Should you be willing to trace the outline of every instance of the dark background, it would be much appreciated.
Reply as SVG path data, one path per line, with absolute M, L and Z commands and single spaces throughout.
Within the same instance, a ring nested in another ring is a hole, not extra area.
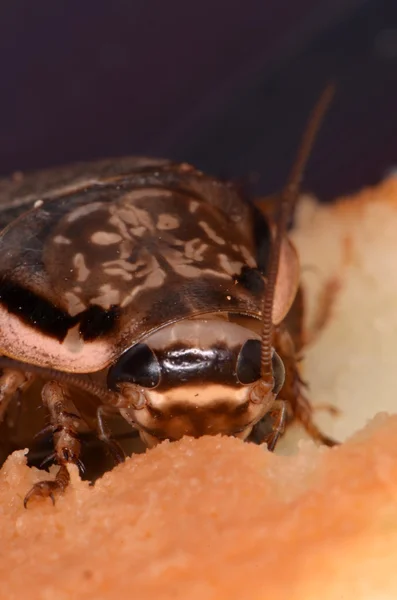
M 0 7 L 0 173 L 6 173 L 93 158 L 138 153 L 187 160 L 217 175 L 255 180 L 257 192 L 272 193 L 283 184 L 308 113 L 325 84 L 334 78 L 339 90 L 315 148 L 305 185 L 326 199 L 378 181 L 397 160 L 397 1 L 393 0 L 204 0 L 197 2 L 178 0 L 64 0 L 3 0 Z

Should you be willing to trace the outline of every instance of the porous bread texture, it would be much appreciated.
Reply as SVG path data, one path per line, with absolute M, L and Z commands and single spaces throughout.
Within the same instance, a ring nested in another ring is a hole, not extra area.
M 263 600 L 269 598 L 276 600 L 394 599 L 397 595 L 396 556 L 397 552 L 397 417 L 378 417 L 366 431 L 339 448 L 318 450 L 311 442 L 305 442 L 297 455 L 288 457 L 272 455 L 262 448 L 227 437 L 205 437 L 197 440 L 186 438 L 176 443 L 164 443 L 143 455 L 132 458 L 106 475 L 93 488 L 80 481 L 76 468 L 72 470 L 72 486 L 53 508 L 50 500 L 32 502 L 26 511 L 22 504 L 23 495 L 40 473 L 25 466 L 23 452 L 15 452 L 0 472 L 0 599 L 83 599 L 196 600 Z
M 308 394 L 315 405 L 333 404 L 342 410 L 337 418 L 324 411 L 316 412 L 316 422 L 332 437 L 343 440 L 365 424 L 377 412 L 386 411 L 392 413 L 397 411 L 397 402 L 394 392 L 397 388 L 397 178 L 391 177 L 375 187 L 367 189 L 353 197 L 343 198 L 331 205 L 318 205 L 313 199 L 305 198 L 299 206 L 293 239 L 299 251 L 308 313 L 307 324 L 309 329 L 322 289 L 332 279 L 340 285 L 332 310 L 332 317 L 314 342 L 304 349 L 304 378 L 309 384 Z
M 300 442 L 299 450 L 290 456 L 276 455 L 233 438 L 208 437 L 163 444 L 141 456 L 134 456 L 105 476 L 92 487 L 81 481 L 75 468 L 71 468 L 72 485 L 53 507 L 50 500 L 33 500 L 25 511 L 22 498 L 33 483 L 47 475 L 26 467 L 23 452 L 13 453 L 0 472 L 0 598 L 44 600 L 136 598 L 140 600 L 197 599 L 303 600 L 353 598 L 360 600 L 397 598 L 397 417 L 379 416 L 346 443 L 334 449 L 317 448 L 310 442 Z M 300 252 L 309 303 L 309 323 L 313 316 L 317 293 L 331 277 L 338 277 L 340 285 L 331 320 L 306 352 L 304 377 L 310 382 L 309 394 L 316 404 L 337 403 L 343 413 L 338 418 L 317 415 L 331 434 L 343 438 L 384 407 L 395 413 L 397 306 L 396 260 L 397 254 L 397 180 L 390 179 L 376 188 L 330 207 L 318 207 L 311 201 L 302 204 L 295 239 Z M 290 453 L 294 442 L 289 435 L 283 450 Z

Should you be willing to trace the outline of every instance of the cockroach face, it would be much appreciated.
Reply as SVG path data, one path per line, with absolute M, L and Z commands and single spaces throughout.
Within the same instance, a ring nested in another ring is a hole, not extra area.
M 165 439 L 175 440 L 185 436 L 227 434 L 267 445 L 272 451 L 285 425 L 286 401 L 274 402 L 284 380 L 284 368 L 272 345 L 278 340 L 274 326 L 281 325 L 292 305 L 299 286 L 299 260 L 286 235 L 298 194 L 299 184 L 317 128 L 332 95 L 331 87 L 321 96 L 309 123 L 288 182 L 280 196 L 276 222 L 267 220 L 257 204 L 246 201 L 234 186 L 204 174 L 184 163 L 136 157 L 82 165 L 0 183 L 0 368 L 0 417 L 15 394 L 33 383 L 27 375 L 47 378 L 41 396 L 50 413 L 51 429 L 55 434 L 55 459 L 60 466 L 55 480 L 36 483 L 24 498 L 25 507 L 32 497 L 53 497 L 54 491 L 64 491 L 70 479 L 67 463 L 80 464 L 79 417 L 72 388 L 85 392 L 103 403 L 97 410 L 97 432 L 121 460 L 120 448 L 111 439 L 103 418 L 106 409 L 120 411 L 149 447 Z
M 116 164 L 111 161 L 82 167 L 83 177 L 78 168 L 73 181 L 69 172 L 57 174 L 58 185 L 44 189 L 39 197 L 25 194 L 38 185 L 36 179 L 25 181 L 22 198 L 13 190 L 18 205 L 31 208 L 23 214 L 14 211 L 14 220 L 0 232 L 0 354 L 14 360 L 10 365 L 0 356 L 0 365 L 60 381 L 65 388 L 77 386 L 121 412 L 150 446 L 158 440 L 221 433 L 246 438 L 255 424 L 270 411 L 280 380 L 275 376 L 272 355 L 272 326 L 281 323 L 293 302 L 300 276 L 297 255 L 285 235 L 285 226 L 273 227 L 254 204 L 245 201 L 233 186 L 206 175 L 187 165 L 147 159 L 127 159 Z M 254 327 L 236 324 L 237 317 L 258 325 Z M 103 386 L 103 376 L 108 374 L 108 387 Z
M 186 435 L 194 437 L 221 434 L 232 435 L 245 439 L 250 433 L 253 427 L 269 410 L 284 381 L 284 368 L 278 355 L 273 353 L 273 367 L 274 387 L 259 391 L 261 347 L 260 337 L 251 330 L 218 317 L 180 321 L 164 328 L 127 350 L 108 371 L 108 386 L 131 400 L 130 408 L 120 409 L 124 417 L 138 428 L 142 439 L 149 447 L 164 439 L 176 440 Z

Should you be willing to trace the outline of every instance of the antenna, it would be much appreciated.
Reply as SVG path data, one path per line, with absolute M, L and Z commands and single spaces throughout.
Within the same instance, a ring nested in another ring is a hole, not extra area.
M 268 265 L 267 280 L 263 301 L 262 310 L 261 361 L 261 379 L 271 384 L 273 380 L 272 363 L 272 338 L 273 328 L 272 313 L 282 242 L 284 237 L 299 194 L 301 181 L 316 137 L 323 119 L 335 92 L 334 84 L 329 84 L 322 93 L 311 114 L 304 132 L 298 152 L 285 187 L 281 193 L 278 211 L 276 230 L 276 235 L 271 247 Z
M 115 405 L 119 397 L 117 394 L 100 385 L 74 374 L 32 364 L 26 363 L 4 356 L 0 356 L 0 369 L 7 368 L 30 373 L 35 374 L 46 379 L 57 381 L 61 383 L 65 383 L 83 391 L 87 392 L 108 403 Z

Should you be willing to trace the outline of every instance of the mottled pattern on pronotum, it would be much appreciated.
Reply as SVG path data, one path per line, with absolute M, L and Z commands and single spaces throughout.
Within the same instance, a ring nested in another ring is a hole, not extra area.
M 331 443 L 313 425 L 310 406 L 302 396 L 293 343 L 284 324 L 299 287 L 299 266 L 296 252 L 286 236 L 286 225 L 296 197 L 298 181 L 320 117 L 329 98 L 322 97 L 297 162 L 298 168 L 280 199 L 280 217 L 270 222 L 256 204 L 244 201 L 236 187 L 204 174 L 189 165 L 143 158 L 109 160 L 26 176 L 18 175 L 0 184 L 0 223 L 4 228 L 0 236 L 0 362 L 3 372 L 0 382 L 0 417 L 16 393 L 25 391 L 38 376 L 45 380 L 40 396 L 49 411 L 55 449 L 52 457 L 60 468 L 55 480 L 38 483 L 26 496 L 25 503 L 33 496 L 47 496 L 64 489 L 69 481 L 67 462 L 80 463 L 79 429 L 84 415 L 77 399 L 81 393 L 97 398 L 97 432 L 120 455 L 104 421 L 110 409 L 120 413 L 149 447 L 164 439 L 176 440 L 185 435 L 226 434 L 268 445 L 272 449 L 284 427 L 286 414 L 302 421 L 314 438 Z M 275 400 L 282 387 L 281 400 Z

